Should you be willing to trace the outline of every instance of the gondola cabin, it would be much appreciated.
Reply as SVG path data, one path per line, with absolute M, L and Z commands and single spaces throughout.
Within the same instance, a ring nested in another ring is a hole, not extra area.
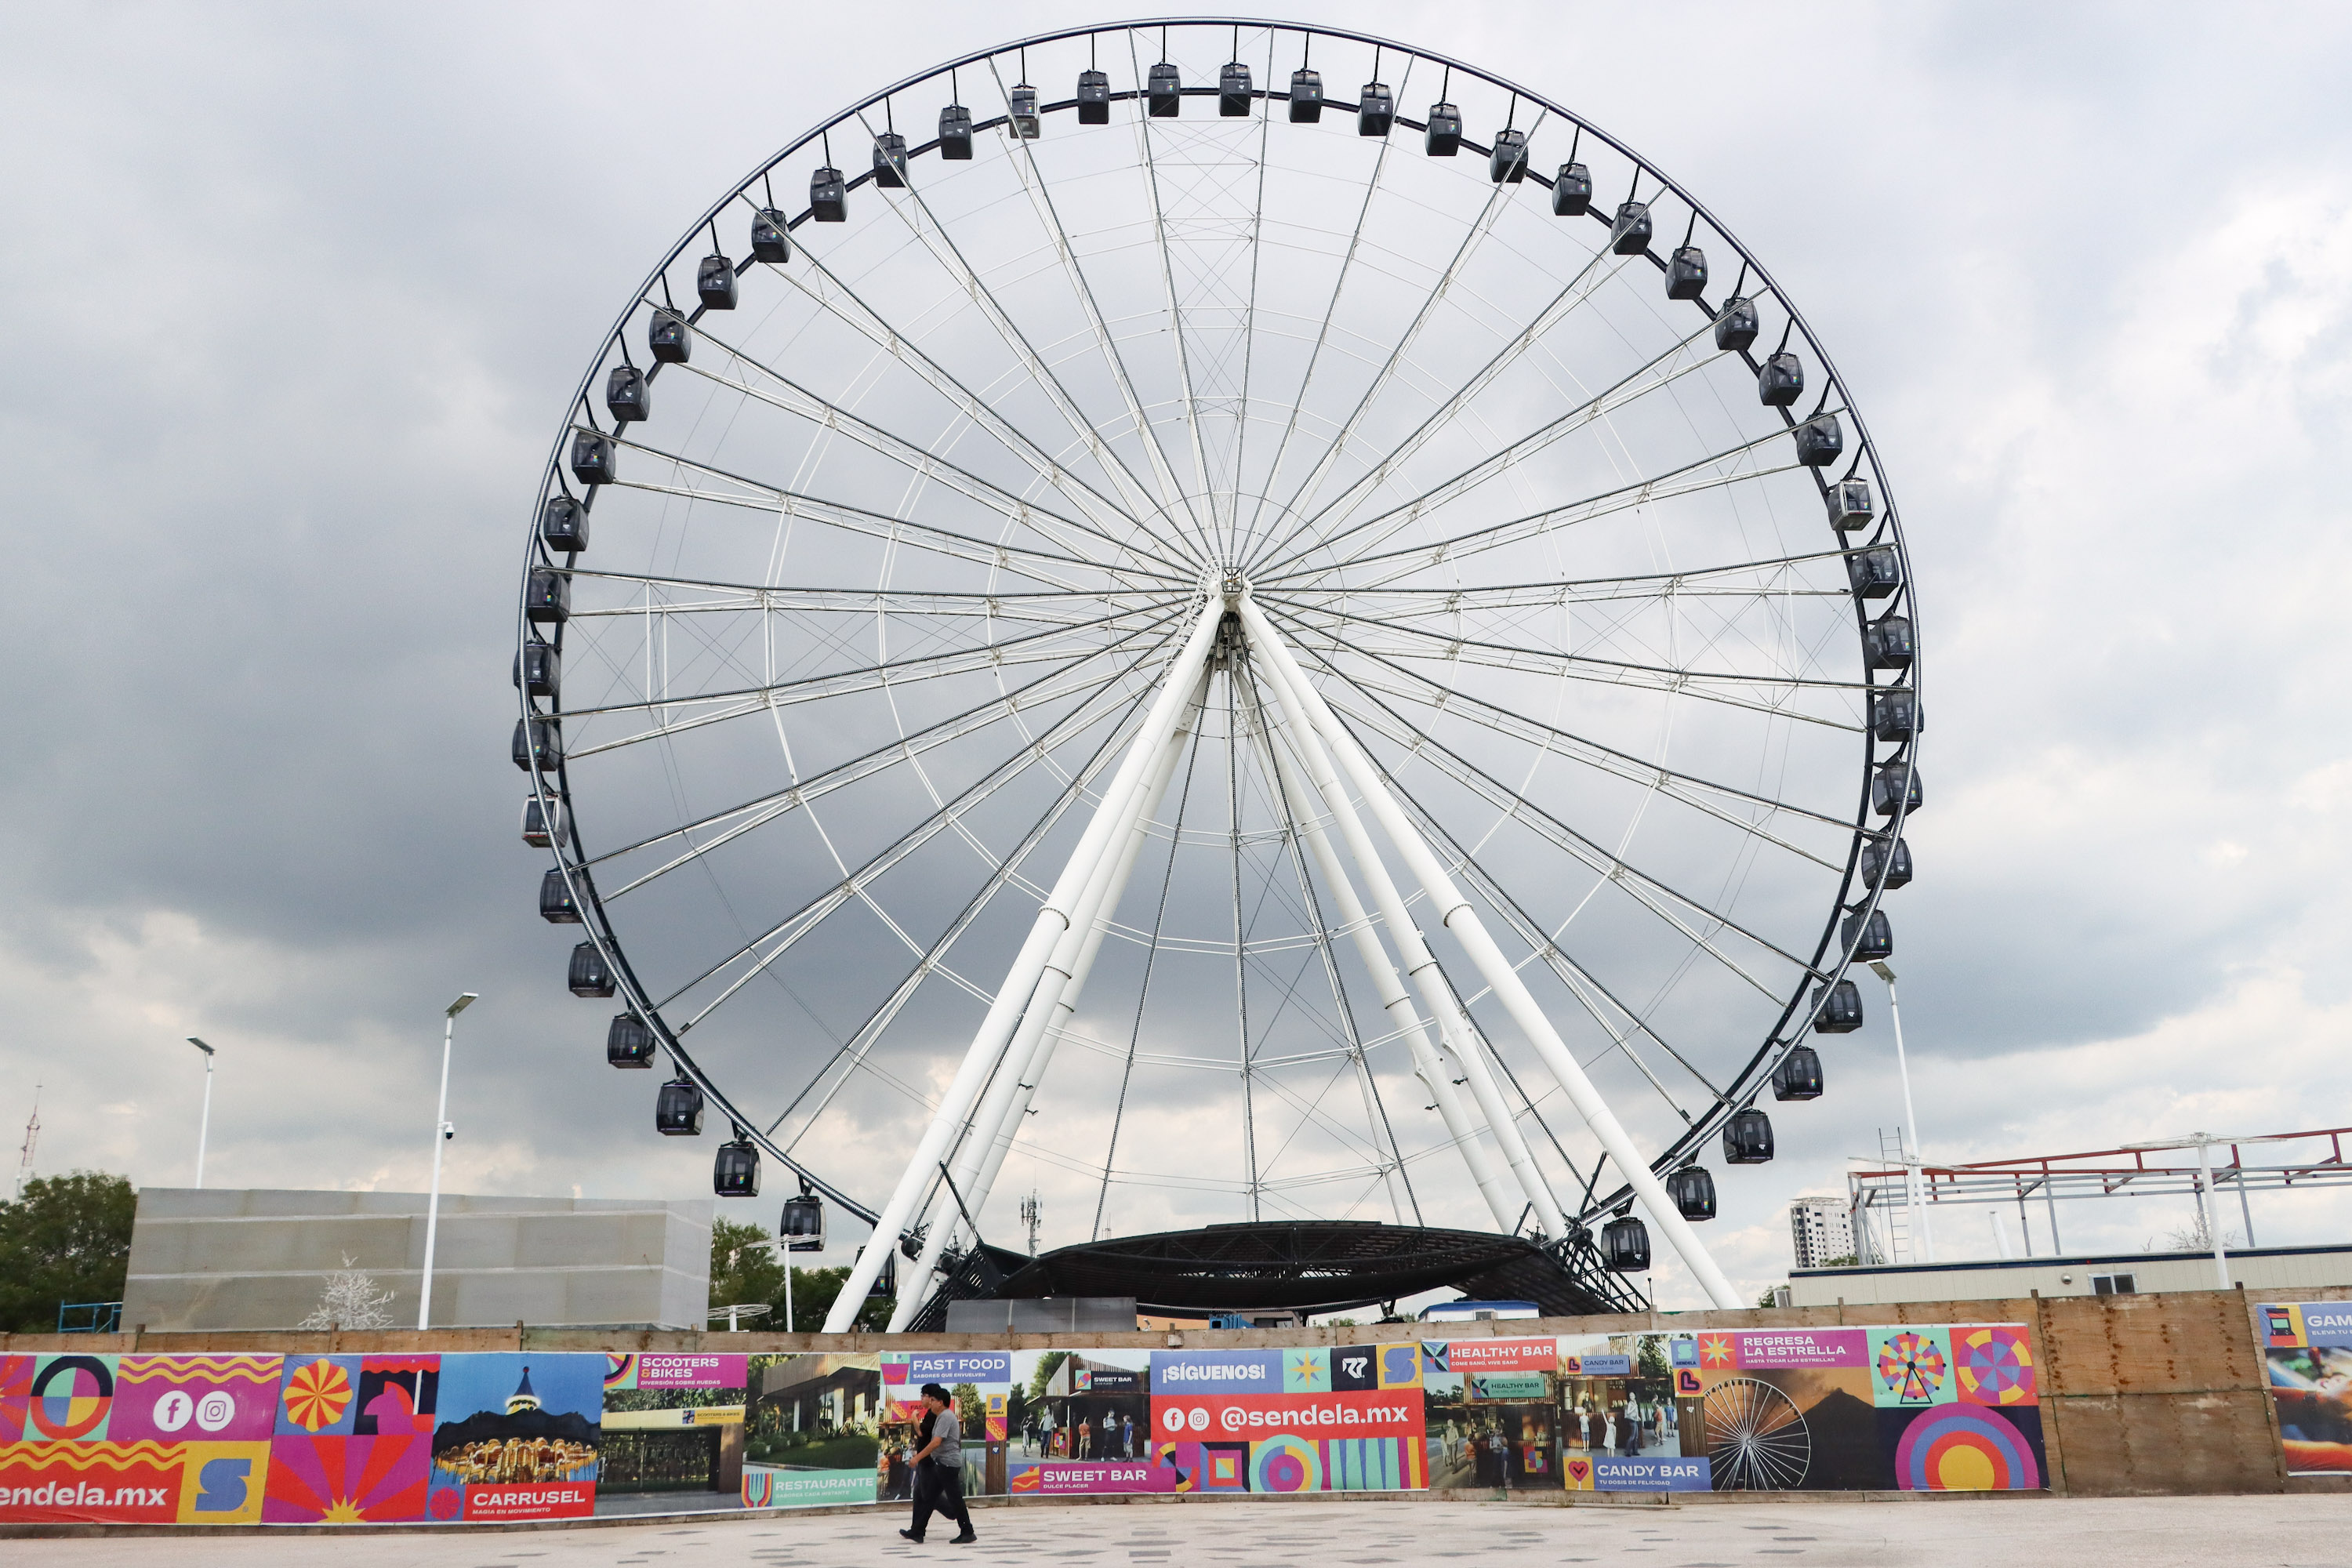
M 1734 1164 L 1759 1164 L 1771 1162 L 1774 1152 L 1773 1132 L 1768 1114 L 1751 1107 L 1733 1113 L 1724 1124 L 1722 1137 L 1726 1162 Z
M 1301 68 L 1292 74 L 1288 103 L 1288 121 L 1293 123 L 1318 123 L 1323 101 L 1323 87 L 1319 73 L 1310 68 Z
M 1705 1167 L 1694 1164 L 1676 1170 L 1667 1180 L 1667 1189 L 1680 1214 L 1685 1220 L 1696 1222 L 1712 1220 L 1717 1215 L 1717 1202 L 1715 1184 L 1711 1174 Z
M 656 1115 L 656 1131 L 667 1136 L 699 1136 L 702 1130 L 704 1101 L 702 1090 L 691 1080 L 681 1076 L 663 1083 L 657 1094 Z
M 1651 1267 L 1650 1243 L 1646 1226 L 1641 1219 L 1629 1214 L 1612 1220 L 1602 1227 L 1601 1248 L 1609 1269 L 1621 1274 L 1644 1272 Z
M 608 998 L 615 994 L 616 985 L 609 963 L 593 942 L 582 942 L 572 950 L 568 967 L 568 985 L 573 994 L 586 998 Z
M 1858 1031 L 1864 1025 L 1864 1010 L 1858 985 L 1853 979 L 1840 979 L 1833 986 L 1815 986 L 1813 997 L 1815 1010 L 1812 1021 L 1813 1030 L 1824 1034 L 1844 1034 Z
M 1580 216 L 1589 212 L 1594 188 L 1590 168 L 1580 161 L 1561 164 L 1553 182 L 1551 195 L 1551 212 L 1558 216 Z
M 610 1067 L 625 1069 L 646 1069 L 654 1065 L 656 1040 L 652 1028 L 634 1013 L 625 1012 L 614 1016 L 607 1029 L 607 1060 Z
M 1779 1101 L 1804 1101 L 1820 1098 L 1823 1091 L 1822 1067 L 1817 1052 L 1809 1046 L 1800 1045 L 1791 1048 L 1774 1069 L 1771 1079 L 1774 1097 Z
M 702 258 L 698 268 L 697 281 L 698 294 L 705 309 L 714 310 L 730 310 L 736 308 L 738 295 L 737 276 L 732 259 L 722 253 L 714 253 Z

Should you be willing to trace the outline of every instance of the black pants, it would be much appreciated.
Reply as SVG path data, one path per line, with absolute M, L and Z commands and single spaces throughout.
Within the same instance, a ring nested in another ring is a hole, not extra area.
M 919 1463 L 914 1489 L 912 1532 L 917 1539 L 924 1537 L 933 1511 L 956 1523 L 962 1533 L 971 1533 L 971 1527 L 963 1500 L 963 1472 L 961 1467 L 943 1466 L 928 1458 Z

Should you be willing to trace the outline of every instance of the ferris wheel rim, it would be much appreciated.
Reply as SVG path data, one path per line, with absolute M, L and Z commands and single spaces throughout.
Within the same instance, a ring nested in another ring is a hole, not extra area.
M 914 74 L 836 112 L 764 160 L 689 226 L 645 279 L 600 345 L 569 406 L 587 407 L 594 381 L 611 350 L 650 300 L 656 286 L 718 218 L 743 199 L 751 186 L 789 157 L 896 95 L 963 67 L 1002 58 L 1027 47 L 1157 27 L 1239 26 L 1369 45 L 1465 73 L 1559 116 L 1614 151 L 1680 201 L 1725 241 L 1790 318 L 1791 328 L 1821 365 L 1827 384 L 1843 395 L 1847 384 L 1808 321 L 1769 271 L 1705 205 L 1631 148 L 1580 116 L 1510 79 L 1430 50 L 1349 29 L 1234 17 L 1153 17 L 1059 29 L 1011 41 Z M 569 881 L 575 868 L 585 930 L 612 967 L 633 1009 L 654 1027 L 681 1075 L 694 1080 L 717 1107 L 783 1165 L 854 1213 L 872 1220 L 872 1212 L 816 1174 L 770 1136 L 775 1123 L 764 1131 L 739 1111 L 714 1076 L 702 1070 L 635 973 L 588 869 L 622 850 L 590 857 L 577 841 L 577 814 L 566 810 L 577 859 L 559 852 L 558 860 Z M 1840 916 L 1851 908 L 1866 919 L 1877 907 L 1883 886 L 1862 888 L 1863 898 L 1849 907 L 1846 896 L 1855 889 L 1860 845 L 1868 826 L 1871 765 L 1866 744 L 1862 796 L 1851 823 L 1852 842 L 1837 898 L 1811 958 L 1801 961 L 1804 976 L 1762 1043 L 1731 1079 L 1747 1088 L 1735 1103 L 1720 1103 L 1651 1163 L 1660 1172 L 1678 1165 L 1733 1112 L 1758 1099 L 1766 1079 L 1759 1068 L 1803 1038 L 1800 1007 L 1806 985 L 1844 974 L 1848 960 L 1832 952 Z M 1894 492 L 1859 409 L 1842 395 L 1838 409 L 1855 426 L 1857 463 L 1866 458 L 1885 501 L 1884 542 L 1893 546 L 1903 567 L 1905 601 L 1916 623 L 1916 592 Z M 1181 584 L 1177 574 L 1154 572 L 1139 564 L 1130 569 L 1162 580 L 1160 584 L 1131 590 L 1143 598 L 1160 595 L 1163 605 L 1196 597 L 1199 588 Z M 557 763 L 551 781 L 535 762 L 530 770 L 534 793 L 571 805 L 568 755 Z M 562 481 L 562 451 L 573 430 L 567 419 L 543 469 L 538 497 L 569 490 Z M 1622 1186 L 1608 1195 L 1588 1191 L 1578 1216 L 1589 1222 L 1625 1201 L 1629 1190 Z M 1923 685 L 1923 660 L 1916 657 L 1904 684 L 1916 700 Z M 572 712 L 558 706 L 543 714 L 526 693 L 521 700 L 524 721 Z M 1890 840 L 1899 836 L 1908 809 L 1901 806 L 1882 831 Z M 1916 745 L 1906 746 L 1900 758 L 1906 784 L 1916 765 Z M 547 560 L 535 534 L 526 558 L 526 573 Z M 1039 104 L 1041 115 L 1066 111 L 1076 105 L 1074 100 Z M 532 637 L 530 622 L 518 614 L 519 643 Z M 973 121 L 975 133 L 1005 123 L 1001 118 Z M 860 171 L 845 183 L 852 188 L 871 181 L 870 171 Z M 1263 101 L 1277 98 L 1270 82 L 1253 95 Z M 1339 594 L 1381 592 L 1375 588 L 1331 590 Z M 908 148 L 909 159 L 937 145 Z M 698 308 L 686 314 L 694 321 L 704 313 Z M 1400 114 L 1399 124 L 1412 127 L 1414 122 Z M 579 569 L 582 576 L 600 575 L 592 569 Z M 1485 152 L 1465 138 L 1464 146 Z

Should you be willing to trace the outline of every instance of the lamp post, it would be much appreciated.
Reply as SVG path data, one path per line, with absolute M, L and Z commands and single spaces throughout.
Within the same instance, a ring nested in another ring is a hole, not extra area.
M 1906 1160 L 1906 1198 L 1912 1232 L 1924 1247 L 1926 1261 L 1933 1263 L 1936 1258 L 1932 1229 L 1922 1205 L 1918 1131 L 1901 1027 L 1895 972 L 1883 961 L 1871 961 L 1869 966 L 1887 986 L 1906 1121 L 1906 1133 L 1911 1147 Z
M 446 1102 L 455 1017 L 478 998 L 478 994 L 464 993 L 446 1008 L 444 1057 L 441 1070 L 439 1103 L 435 1130 L 433 1166 L 418 1322 L 420 1332 L 429 1327 L 430 1304 L 437 1231 L 437 1214 L 444 1144 L 455 1132 L 446 1120 Z
M 187 1042 L 195 1047 L 205 1057 L 205 1085 L 200 1126 L 199 1145 L 195 1167 L 194 1186 L 203 1187 L 208 1131 L 209 1112 L 214 1066 L 215 1049 L 198 1037 L 187 1037 Z

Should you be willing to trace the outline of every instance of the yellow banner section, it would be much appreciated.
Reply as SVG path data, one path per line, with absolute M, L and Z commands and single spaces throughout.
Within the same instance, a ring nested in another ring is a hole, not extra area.
M 605 1432 L 626 1430 L 668 1430 L 690 1427 L 742 1425 L 746 1414 L 744 1405 L 723 1405 L 634 1411 L 604 1411 L 602 1425 Z

